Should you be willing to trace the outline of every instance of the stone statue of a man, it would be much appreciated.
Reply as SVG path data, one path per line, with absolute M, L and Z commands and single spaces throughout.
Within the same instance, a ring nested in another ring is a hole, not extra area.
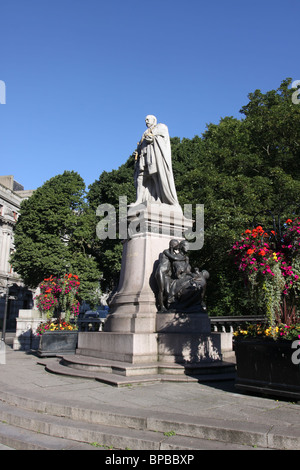
M 135 179 L 135 184 L 137 196 L 135 204 L 140 204 L 146 202 L 154 202 L 177 206 L 179 206 L 174 181 L 171 158 L 171 148 L 169 135 L 167 126 L 163 124 L 157 123 L 156 117 L 152 115 L 148 115 L 145 120 L 147 128 L 138 144 L 136 154 Z

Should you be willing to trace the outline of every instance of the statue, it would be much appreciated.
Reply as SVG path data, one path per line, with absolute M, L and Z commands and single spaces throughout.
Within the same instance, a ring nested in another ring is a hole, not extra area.
M 160 254 L 158 265 L 155 272 L 155 276 L 158 286 L 158 293 L 157 297 L 158 309 L 161 312 L 175 311 L 186 312 L 201 312 L 206 311 L 206 306 L 204 302 L 204 297 L 206 289 L 207 279 L 209 278 L 209 274 L 206 270 L 200 271 L 198 267 L 193 274 L 189 261 L 188 253 L 188 243 L 185 239 L 179 243 L 178 240 L 170 240 L 169 249 Z
M 169 249 L 164 250 L 161 254 L 160 253 L 158 266 L 155 272 L 155 278 L 157 282 L 158 288 L 158 307 L 161 312 L 168 311 L 164 304 L 164 294 L 170 292 L 170 287 L 172 276 L 172 270 L 171 261 L 176 261 L 177 258 L 174 250 L 178 248 L 179 244 L 178 240 L 172 239 L 169 244 Z
M 162 203 L 174 206 L 179 206 L 174 180 L 171 159 L 171 148 L 169 135 L 167 126 L 163 124 L 157 123 L 156 117 L 152 115 L 148 115 L 145 119 L 147 128 L 138 144 L 135 154 L 135 175 L 134 175 L 136 191 L 136 201 L 134 205 L 150 202 Z

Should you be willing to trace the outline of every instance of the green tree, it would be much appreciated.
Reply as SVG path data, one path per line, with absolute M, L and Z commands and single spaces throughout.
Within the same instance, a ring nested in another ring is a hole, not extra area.
M 192 254 L 193 261 L 205 266 L 211 274 L 207 292 L 207 301 L 211 314 L 250 314 L 256 312 L 256 305 L 249 306 L 247 291 L 239 278 L 228 254 L 233 242 L 244 230 L 250 226 L 256 213 L 268 209 L 277 214 L 282 211 L 282 215 L 290 215 L 299 203 L 300 186 L 299 173 L 300 109 L 291 100 L 290 80 L 285 80 L 278 89 L 264 94 L 257 90 L 249 95 L 249 103 L 240 110 L 245 117 L 241 120 L 228 117 L 220 120 L 218 125 L 210 124 L 202 137 L 202 154 L 197 168 L 187 172 L 180 185 L 184 188 L 180 195 L 205 205 L 205 237 L 203 249 Z M 260 217 L 259 223 L 270 224 L 270 220 Z
M 99 285 L 101 275 L 96 258 L 93 253 L 92 225 L 96 222 L 94 214 L 85 201 L 85 185 L 80 175 L 72 171 L 66 171 L 61 175 L 53 177 L 36 190 L 30 198 L 22 202 L 20 212 L 15 231 L 15 252 L 12 257 L 12 266 L 19 274 L 27 285 L 34 288 L 46 277 L 51 275 L 60 276 L 70 272 L 79 276 L 81 282 L 79 297 L 86 300 L 92 300 L 96 289 Z
M 295 105 L 292 101 L 292 96 L 293 90 L 289 87 L 292 80 L 288 78 L 281 83 L 280 87 L 276 90 L 272 90 L 264 94 L 259 90 L 249 94 L 249 103 L 241 109 L 241 113 L 245 116 L 245 126 L 249 133 L 249 147 L 252 153 L 258 156 L 261 163 L 261 169 L 265 172 L 270 168 L 274 168 L 278 167 L 295 179 L 299 179 L 300 175 L 300 167 L 299 163 L 300 151 L 300 130 L 299 126 L 300 112 L 299 106 Z

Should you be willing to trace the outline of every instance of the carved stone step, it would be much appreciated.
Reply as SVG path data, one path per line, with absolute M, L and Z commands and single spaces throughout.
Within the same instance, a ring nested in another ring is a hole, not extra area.
M 162 363 L 136 364 L 124 363 L 109 361 L 104 359 L 94 358 L 77 355 L 68 355 L 60 358 L 39 360 L 39 364 L 44 365 L 47 371 L 58 374 L 77 377 L 97 380 L 115 386 L 125 386 L 131 384 L 148 384 L 167 381 L 178 382 L 200 382 L 230 380 L 234 379 L 235 375 L 235 365 L 231 363 L 218 362 L 214 363 L 188 364 L 187 365 Z

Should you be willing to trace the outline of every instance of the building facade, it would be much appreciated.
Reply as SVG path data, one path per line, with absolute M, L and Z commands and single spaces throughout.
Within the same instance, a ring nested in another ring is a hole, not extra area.
M 32 293 L 23 283 L 20 277 L 13 270 L 10 264 L 10 257 L 14 250 L 14 228 L 19 216 L 20 209 L 20 205 L 23 199 L 30 197 L 33 191 L 24 190 L 24 187 L 15 181 L 13 175 L 7 176 L 0 176 L 0 328 L 2 330 L 5 307 L 6 303 L 7 317 L 7 321 L 6 326 L 7 330 L 14 330 L 16 326 L 16 320 L 19 309 L 31 308 L 33 304 L 33 297 Z

